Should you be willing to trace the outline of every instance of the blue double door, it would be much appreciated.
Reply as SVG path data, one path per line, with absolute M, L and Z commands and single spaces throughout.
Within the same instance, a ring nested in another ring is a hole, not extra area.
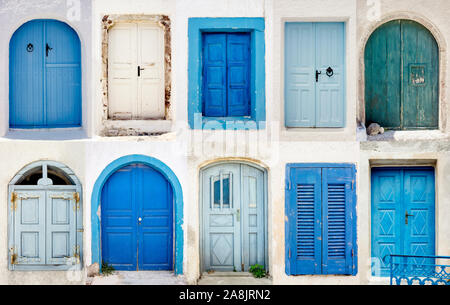
M 79 37 L 74 30 L 65 23 L 54 20 L 33 20 L 21 26 L 14 34 L 10 42 L 10 106 L 9 111 L 11 128 L 42 128 L 75 127 L 81 125 L 81 50 Z
M 148 166 L 141 164 L 134 164 L 119 169 L 108 179 L 103 188 L 101 200 L 102 246 L 102 261 L 111 265 L 117 270 L 173 270 L 173 195 L 171 185 L 161 173 Z
M 250 42 L 251 38 L 250 33 L 203 33 L 203 112 L 204 116 L 213 117 L 240 116 L 250 116 L 250 67 L 251 63 L 250 50 Z
M 372 257 L 378 259 L 378 268 L 372 268 L 373 275 L 389 276 L 389 254 L 412 255 L 435 255 L 435 191 L 434 168 L 425 168 L 372 168 Z

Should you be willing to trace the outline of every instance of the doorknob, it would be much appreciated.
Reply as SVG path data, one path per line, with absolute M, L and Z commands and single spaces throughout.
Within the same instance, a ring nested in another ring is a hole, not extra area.
M 415 215 L 410 214 L 409 215 L 407 211 L 405 211 L 405 224 L 408 224 L 408 217 L 411 217 Z
M 316 70 L 315 79 L 316 77 L 316 82 L 318 82 L 319 75 L 321 74 L 321 71 Z
M 53 49 L 54 48 L 51 48 L 48 44 L 47 42 L 46 47 L 46 57 L 48 57 L 49 51 Z
M 142 219 L 140 216 L 138 219 L 139 225 L 141 223 Z

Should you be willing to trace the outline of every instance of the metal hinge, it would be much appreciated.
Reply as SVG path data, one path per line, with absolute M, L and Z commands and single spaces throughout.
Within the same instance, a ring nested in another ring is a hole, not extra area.
M 73 253 L 74 251 L 73 257 L 75 258 L 76 262 L 76 264 L 79 264 L 80 262 L 80 249 L 79 245 L 78 245 L 74 246 L 74 248 Z
M 74 211 L 79 210 L 80 210 L 80 196 L 78 192 L 74 192 L 73 194 L 73 198 L 75 201 Z
M 351 254 L 353 258 L 354 256 L 354 249 L 352 249 Z
M 354 185 L 355 181 L 353 179 L 352 181 L 352 190 L 354 190 Z
M 17 198 L 18 196 L 16 192 L 12 192 L 11 197 L 11 211 L 16 211 L 17 207 L 17 202 L 16 204 Z
M 10 261 L 11 265 L 15 265 L 17 262 L 17 257 L 18 257 L 16 253 L 15 254 L 15 249 L 16 248 L 12 247 L 10 249 Z
M 288 252 L 289 258 L 291 258 L 291 250 L 290 248 Z

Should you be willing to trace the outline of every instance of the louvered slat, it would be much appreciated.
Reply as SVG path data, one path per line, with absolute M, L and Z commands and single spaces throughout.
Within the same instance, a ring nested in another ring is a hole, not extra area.
M 346 227 L 345 192 L 345 184 L 328 184 L 328 209 L 327 213 L 328 221 L 327 234 L 328 232 L 328 257 L 333 258 L 345 258 L 346 240 Z
M 297 219 L 296 223 L 297 231 L 296 237 L 297 243 L 296 245 L 297 249 L 297 258 L 314 258 L 315 251 L 314 236 L 314 213 L 315 209 L 314 204 L 314 184 L 307 185 L 297 184 L 296 191 L 297 213 Z

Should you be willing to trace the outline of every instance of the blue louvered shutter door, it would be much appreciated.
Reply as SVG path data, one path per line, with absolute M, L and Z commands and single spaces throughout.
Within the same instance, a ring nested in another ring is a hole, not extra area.
M 312 274 L 320 274 L 321 272 L 321 207 L 321 168 L 290 168 L 289 186 L 290 188 L 287 194 L 288 231 L 287 257 L 288 265 L 286 269 L 287 274 L 293 275 Z
M 228 102 L 228 111 L 227 116 L 250 116 L 250 93 L 249 89 L 250 79 L 250 33 L 234 33 L 227 35 L 227 70 L 228 86 L 227 90 Z
M 208 33 L 203 36 L 203 87 L 203 114 L 208 117 L 217 117 L 226 116 L 226 102 L 227 98 L 226 85 L 226 34 L 214 33 Z
M 353 274 L 353 227 L 355 219 L 353 214 L 354 198 L 353 182 L 354 172 L 354 168 L 323 168 L 322 196 L 323 200 L 323 210 L 322 214 L 323 224 L 323 274 Z

